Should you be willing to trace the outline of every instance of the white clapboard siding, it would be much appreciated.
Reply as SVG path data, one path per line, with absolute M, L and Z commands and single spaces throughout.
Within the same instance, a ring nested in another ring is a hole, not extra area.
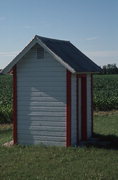
M 28 76 L 23 77 L 22 75 L 21 79 L 18 80 L 21 81 L 22 81 L 22 79 L 27 82 L 33 81 L 41 82 L 39 81 L 44 82 L 47 80 L 47 77 L 43 77 L 39 76 L 41 77 L 35 76 L 31 76 L 30 77 Z M 57 82 L 58 81 L 59 82 L 63 80 L 63 75 L 62 77 L 56 76 L 51 76 L 50 79 L 52 81 L 56 81 Z M 34 77 L 35 77 L 35 81 L 34 78 Z M 48 78 L 49 78 L 49 77 L 48 76 Z
M 59 88 L 60 87 L 64 87 L 65 86 L 65 82 L 59 81 L 61 82 L 54 81 L 50 81 L 50 83 L 48 78 L 47 76 L 47 80 L 46 84 L 45 81 L 40 82 L 42 81 L 38 82 L 40 81 L 35 81 L 35 78 L 33 82 L 33 80 L 28 82 L 27 80 L 24 85 L 24 80 L 20 81 L 19 82 L 21 86 L 30 87 L 36 87 L 40 89 L 40 85 L 42 87 L 55 87 L 55 86 Z
M 19 100 L 18 105 L 20 106 L 18 107 L 22 106 L 26 107 L 24 106 L 32 106 L 45 107 L 56 107 L 54 106 L 59 107 L 65 107 L 64 103 L 62 102 L 43 102 L 33 101 L 31 102 L 30 100 L 26 101 L 26 99 L 24 102 Z
M 76 110 L 76 75 L 72 75 L 71 78 L 71 143 L 73 146 L 76 145 L 77 141 L 77 125 Z
M 24 130 L 19 131 L 21 132 L 17 132 L 21 135 L 20 136 L 22 135 L 23 137 L 28 135 L 32 135 L 32 137 L 35 136 L 39 136 L 37 135 L 42 136 L 50 136 L 54 137 L 52 136 L 56 137 L 54 136 L 59 137 L 64 137 L 65 139 L 65 132 L 57 131 L 59 132 L 55 131 L 57 132 L 53 131 L 41 130 L 42 131 L 37 130 L 39 131 L 35 130 L 31 130 L 33 131 L 27 130 L 26 131 L 24 134 Z
M 52 71 L 50 71 L 44 72 L 43 70 L 43 74 L 41 70 L 39 71 L 38 69 L 37 72 L 34 68 L 34 70 L 30 70 L 30 69 L 24 71 L 26 72 L 22 73 L 23 72 L 19 70 L 18 75 L 20 72 L 21 79 L 23 79 L 23 75 L 25 77 L 37 77 L 38 76 L 40 78 L 44 78 L 45 76 L 45 79 L 48 75 L 48 78 L 52 78 L 52 75 L 54 77 L 54 71 L 55 73 L 55 77 L 60 77 L 61 78 L 62 77 L 63 79 L 63 74 L 60 73 L 62 72 L 56 71 L 55 67 L 52 73 Z
M 60 93 L 64 91 L 65 89 L 65 87 L 61 87 L 57 89 L 57 87 L 45 87 L 45 93 L 50 93 L 53 91 L 54 92 L 60 92 Z M 25 91 L 26 93 L 35 92 L 39 92 L 39 89 L 36 87 L 32 87 L 28 86 L 26 87 L 25 85 Z M 24 92 L 24 87 L 23 86 L 21 87 L 18 83 L 18 86 L 17 86 L 19 90 L 19 91 Z M 40 87 L 40 92 L 43 92 L 44 91 L 43 87 Z M 48 91 L 49 92 L 47 92 L 47 91 Z
M 28 121 L 30 120 L 23 122 L 25 121 L 22 121 L 18 122 L 18 126 L 22 126 L 24 123 L 26 127 L 28 124 L 29 128 L 31 126 L 53 126 L 51 127 L 55 126 L 54 127 L 56 126 L 61 127 L 65 127 L 66 123 L 65 125 L 65 122 L 61 122 L 60 120 L 60 122 L 50 121 L 42 121 L 44 120 L 40 121 L 42 120 L 37 121 L 33 120 L 34 121 Z
M 32 68 L 32 67 L 34 63 L 34 61 L 37 66 L 39 62 L 40 61 L 41 61 L 40 64 L 43 69 L 45 69 L 45 66 L 46 64 L 47 68 L 52 67 L 57 67 L 58 66 L 59 68 L 60 64 L 58 63 L 57 65 L 57 62 L 53 62 L 53 61 L 50 57 L 50 60 L 49 58 L 47 62 L 47 59 L 37 59 L 33 60 L 35 59 L 33 58 L 29 60 L 30 63 L 29 64 L 25 63 L 25 65 L 27 69 Z M 64 71 L 60 69 L 58 69 L 61 71 Z M 23 67 L 23 64 L 20 66 Z M 54 64 L 50 64 L 50 62 L 52 63 Z M 45 64 L 43 62 L 44 60 Z M 27 59 L 26 57 L 25 59 Z M 37 67 L 37 68 L 38 68 L 39 67 Z
M 43 141 L 45 140 L 41 141 L 38 139 L 38 140 L 34 138 L 35 139 L 26 139 L 28 140 L 19 138 L 18 139 L 19 144 L 26 145 L 26 141 L 27 141 L 27 145 L 32 145 L 30 144 L 35 145 L 39 145 L 44 146 L 42 145 L 51 146 L 65 146 L 65 142 L 53 141 Z
M 24 97 L 23 96 L 19 97 L 18 95 L 18 100 L 22 100 L 29 101 L 27 100 L 34 101 L 47 102 L 58 102 L 59 98 L 57 97 L 58 98 L 48 97 L 50 96 L 46 97 L 37 97 L 39 96 L 36 97 L 30 96 L 30 100 L 28 95 Z M 66 97 L 62 97 L 62 98 L 65 102 Z
M 44 59 L 37 59 L 37 46 L 35 46 L 18 62 L 17 67 L 17 122 L 17 128 L 18 144 L 35 144 L 54 145 L 65 146 L 66 142 L 66 69 L 46 52 L 44 55 Z
M 28 114 L 26 115 L 40 116 L 48 116 L 61 117 L 59 116 L 63 117 L 61 116 L 66 117 L 66 113 L 64 112 L 52 112 L 46 111 L 48 112 L 44 111 L 46 112 L 38 111 L 39 112 L 35 111 L 30 111 L 32 112 L 25 110 L 27 111 L 21 111 L 23 112 L 19 111 L 18 111 L 17 115 L 20 116 L 20 115 L 24 115 Z
M 26 110 L 32 112 L 32 111 L 36 111 L 37 113 L 37 111 L 46 112 L 66 112 L 66 108 L 62 107 L 40 107 L 36 106 L 38 107 L 34 106 L 29 106 L 25 107 L 25 110 L 24 108 L 24 107 L 21 106 L 19 107 L 20 111 L 26 111 Z
M 90 138 L 92 134 L 91 129 L 91 75 L 87 75 L 87 138 Z
M 63 115 L 62 117 L 58 116 L 59 117 L 51 116 L 44 116 L 46 117 L 42 116 L 35 116 L 27 115 L 23 116 L 24 115 L 20 116 L 20 122 L 24 121 L 22 122 L 29 121 L 30 122 L 35 121 L 51 121 L 52 123 L 52 121 L 56 122 L 54 121 L 58 122 L 61 121 L 59 122 L 63 122 Z M 50 120 L 50 119 L 51 119 L 52 120 Z
M 21 92 L 16 93 L 19 95 L 19 94 L 25 97 L 28 95 L 26 94 L 30 94 L 31 97 L 48 97 L 51 92 L 52 91 L 48 92 L 48 94 L 44 92 L 28 91 L 23 92 L 25 91 L 23 91 Z M 57 99 L 58 97 L 59 96 L 63 96 L 64 98 L 64 95 L 62 91 L 60 92 L 61 91 L 57 91 L 53 92 L 53 94 Z
M 46 126 L 29 126 L 28 128 L 24 126 L 22 126 L 22 130 L 24 130 L 26 135 L 26 133 L 33 130 L 38 131 L 51 131 L 56 132 L 60 131 L 61 132 L 65 131 L 65 127 L 56 127 L 52 126 L 54 127 Z M 20 133 L 19 127 L 20 128 L 19 126 L 18 131 Z
M 58 139 L 59 142 L 65 142 L 65 141 L 64 137 L 60 137 L 56 136 L 58 137 L 54 136 L 38 136 L 40 135 L 36 136 L 35 137 L 35 134 L 33 138 L 36 140 L 43 141 L 56 141 L 56 143 Z M 23 140 L 28 141 L 26 140 L 31 140 L 32 139 L 32 135 L 24 135 Z M 23 139 L 22 138 L 22 134 L 19 134 L 19 138 Z
M 56 67 L 53 66 L 47 67 L 47 70 L 45 69 L 45 67 L 43 67 L 40 69 L 40 73 L 39 74 L 42 72 L 44 73 L 48 72 L 48 73 L 51 72 L 51 70 L 50 67 L 53 68 L 53 70 L 54 72 L 58 72 L 59 73 L 63 72 L 63 70 L 62 69 L 59 69 L 56 71 Z M 34 63 L 32 64 L 32 69 L 30 69 L 27 66 L 25 71 L 26 74 L 27 72 L 35 72 L 35 71 L 38 72 L 39 71 L 39 68 L 37 66 L 36 69 L 35 69 Z M 19 73 L 22 73 L 22 70 L 20 68 Z M 41 59 L 39 60 L 40 63 Z M 23 66 L 20 67 L 23 68 Z M 43 60 L 42 60 L 43 61 Z M 30 63 L 30 62 L 29 63 Z M 38 66 L 38 65 L 37 65 Z M 59 67 L 59 66 L 58 66 Z

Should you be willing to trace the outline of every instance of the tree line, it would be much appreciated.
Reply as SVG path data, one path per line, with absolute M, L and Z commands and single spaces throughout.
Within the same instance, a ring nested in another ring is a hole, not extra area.
M 116 64 L 106 64 L 108 65 L 104 65 L 102 68 L 102 74 L 118 74 L 118 66 L 117 68 Z

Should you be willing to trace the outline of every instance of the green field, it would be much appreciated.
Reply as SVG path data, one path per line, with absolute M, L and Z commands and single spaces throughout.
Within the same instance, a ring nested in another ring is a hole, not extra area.
M 3 180 L 37 180 L 35 179 L 42 180 L 118 180 L 118 112 L 112 112 L 110 113 L 99 113 L 95 114 L 94 119 L 94 133 L 103 141 L 110 141 L 110 145 L 98 145 L 79 148 L 69 148 L 55 147 L 33 146 L 22 146 L 4 147 L 0 145 L 0 179 Z M 11 139 L 12 134 L 11 125 L 0 125 L 0 134 L 1 144 Z
M 1 75 L 0 78 L 0 123 L 7 123 L 11 122 L 12 116 L 12 76 L 10 75 Z
M 118 109 L 118 75 L 94 75 L 94 110 L 99 111 L 106 111 Z M 11 122 L 12 112 L 12 76 L 10 75 L 4 75 L 0 76 L 0 123 L 6 123 Z
M 94 109 L 97 110 L 107 111 L 115 109 L 118 109 L 118 75 L 95 75 L 94 78 Z

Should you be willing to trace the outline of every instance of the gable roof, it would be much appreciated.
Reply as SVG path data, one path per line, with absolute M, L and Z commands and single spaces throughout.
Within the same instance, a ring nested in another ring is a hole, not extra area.
M 13 67 L 34 45 L 38 43 L 41 46 L 46 50 L 58 61 L 66 68 L 73 73 L 81 73 L 96 72 L 100 72 L 101 70 L 101 68 L 97 65 L 90 59 L 74 46 L 71 42 L 63 40 L 60 40 L 43 37 L 36 35 L 32 41 L 12 60 L 2 71 L 3 74 L 8 73 Z

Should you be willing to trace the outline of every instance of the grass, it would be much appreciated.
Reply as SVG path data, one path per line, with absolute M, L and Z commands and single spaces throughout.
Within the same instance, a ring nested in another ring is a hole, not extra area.
M 80 148 L 64 148 L 60 147 L 26 146 L 14 146 L 9 148 L 0 146 L 0 180 L 37 180 L 35 179 L 43 180 L 118 180 L 118 148 L 112 146 L 108 148 L 106 147 L 94 147 L 92 146 Z M 95 134 L 102 138 L 111 136 L 118 138 L 118 112 L 113 112 L 111 113 L 95 113 L 94 124 L 94 128 Z M 0 128 L 0 134 L 1 144 L 12 138 L 11 135 L 12 130 L 10 125 L 3 126 L 3 124 Z M 109 140 L 113 141 L 113 138 Z
M 109 112 L 98 112 L 97 114 L 97 111 L 94 115 L 95 119 L 94 124 L 94 129 L 95 133 L 97 133 L 103 135 L 113 135 L 118 136 L 118 111 L 113 111 Z
M 0 124 L 0 145 L 4 144 L 6 142 L 10 141 L 12 138 L 12 125 L 10 124 Z

